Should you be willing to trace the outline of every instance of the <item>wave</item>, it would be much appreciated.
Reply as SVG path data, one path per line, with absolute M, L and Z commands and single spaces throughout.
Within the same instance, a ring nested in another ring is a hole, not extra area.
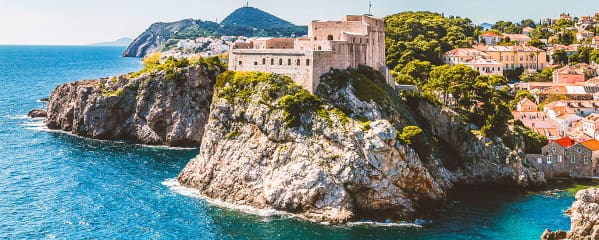
M 178 194 L 189 197 L 200 199 L 213 206 L 237 211 L 262 217 L 267 217 L 280 216 L 294 218 L 301 218 L 300 215 L 290 213 L 273 209 L 259 209 L 245 205 L 237 205 L 214 199 L 204 196 L 197 190 L 183 186 L 178 182 L 176 178 L 171 178 L 163 181 L 162 184 L 167 187 L 172 191 Z M 344 225 L 340 225 L 337 227 L 352 227 L 363 226 L 386 227 L 398 227 L 421 228 L 424 226 L 418 224 L 403 222 L 398 223 L 388 222 L 364 221 L 359 221 L 355 222 L 349 222 Z M 322 225 L 331 225 L 327 222 L 315 222 Z
M 5 118 L 10 119 L 32 119 L 29 116 L 25 115 L 12 115 L 9 114 L 5 115 Z
M 299 217 L 298 215 L 292 214 L 287 212 L 270 209 L 258 209 L 250 206 L 244 205 L 238 205 L 227 203 L 226 202 L 209 198 L 200 194 L 198 190 L 190 188 L 183 186 L 178 182 L 176 178 L 170 178 L 162 182 L 162 185 L 166 186 L 172 191 L 178 194 L 189 197 L 200 199 L 204 201 L 210 205 L 222 208 L 235 210 L 246 213 L 263 217 L 283 216 L 292 217 Z

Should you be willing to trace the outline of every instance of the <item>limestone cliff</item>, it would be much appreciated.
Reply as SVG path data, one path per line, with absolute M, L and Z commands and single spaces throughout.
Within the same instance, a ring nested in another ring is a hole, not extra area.
M 548 229 L 542 235 L 541 239 L 551 240 L 564 239 L 599 239 L 599 189 L 595 188 L 588 189 L 579 191 L 576 195 L 576 200 L 567 212 L 571 219 L 571 226 L 569 232 L 560 231 L 552 232 Z
M 201 147 L 201 153 L 187 165 L 177 179 L 182 185 L 198 189 L 202 195 L 230 203 L 288 211 L 314 221 L 342 222 L 361 217 L 381 217 L 399 220 L 408 220 L 424 215 L 437 208 L 446 201 L 446 194 L 456 183 L 495 184 L 514 186 L 531 186 L 544 183 L 542 176 L 536 176 L 521 165 L 519 158 L 499 142 L 493 145 L 472 135 L 458 119 L 453 119 L 450 113 L 425 104 L 419 107 L 421 115 L 413 111 L 395 94 L 383 84 L 384 80 L 371 72 L 358 72 L 362 77 L 357 78 L 336 73 L 324 77 L 315 97 L 296 86 L 288 79 L 267 74 L 225 74 L 218 81 Z M 429 126 L 438 137 L 448 142 L 456 158 L 470 158 L 468 163 L 459 164 L 451 171 L 446 167 L 441 155 L 432 142 L 433 136 L 420 136 L 407 141 L 402 131 L 403 127 L 421 123 Z M 466 137 L 458 139 L 455 134 Z
M 209 71 L 205 65 L 199 65 L 170 72 L 164 71 L 144 74 L 138 77 L 122 76 L 62 84 L 55 89 L 50 96 L 47 110 L 48 114 L 46 124 L 49 128 L 64 130 L 81 136 L 99 139 L 120 140 L 128 140 L 144 144 L 176 146 L 198 146 L 200 142 L 208 116 L 215 76 L 218 72 Z

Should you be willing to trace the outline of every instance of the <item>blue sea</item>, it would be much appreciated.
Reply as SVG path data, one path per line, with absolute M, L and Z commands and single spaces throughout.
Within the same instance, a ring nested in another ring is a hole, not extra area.
M 109 76 L 135 71 L 141 68 L 140 59 L 120 58 L 121 47 L 15 46 L 0 46 L 0 239 L 282 239 L 538 239 L 545 228 L 569 230 L 569 218 L 563 214 L 574 198 L 566 192 L 558 196 L 480 190 L 458 193 L 452 204 L 432 219 L 432 224 L 423 227 L 358 225 L 352 226 L 330 226 L 305 222 L 289 216 L 254 215 L 238 211 L 223 209 L 178 190 L 173 180 L 189 160 L 199 153 L 198 149 L 173 149 L 132 145 L 125 143 L 90 140 L 44 129 L 42 122 L 25 118 L 30 109 L 46 107 L 38 99 L 48 96 L 57 85 L 65 82 Z

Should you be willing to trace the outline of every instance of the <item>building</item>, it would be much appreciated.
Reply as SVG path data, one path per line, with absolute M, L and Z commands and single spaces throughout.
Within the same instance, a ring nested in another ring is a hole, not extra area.
M 479 45 L 474 46 L 474 48 L 488 54 L 493 59 L 499 62 L 503 66 L 504 70 L 513 70 L 517 68 L 522 68 L 526 70 L 531 70 L 540 71 L 547 67 L 546 52 L 535 47 L 529 46 L 501 46 Z
M 523 125 L 540 134 L 547 137 L 549 139 L 555 139 L 559 138 L 560 134 L 560 124 L 550 118 L 548 114 L 544 112 L 527 112 L 513 111 L 512 114 L 515 120 L 519 120 Z
M 572 18 L 568 12 L 568 14 L 564 13 L 561 13 L 560 15 L 560 19 L 569 20 L 567 21 L 572 21 Z
M 573 83 L 584 82 L 585 80 L 585 76 L 584 71 L 578 68 L 573 67 L 569 66 L 566 66 L 562 68 L 554 71 L 553 74 L 553 83 L 557 84 L 568 83 Z
M 531 36 L 531 34 L 535 29 L 531 27 L 524 27 L 522 31 L 522 35 L 523 34 L 529 37 Z
M 517 111 L 522 112 L 537 112 L 538 110 L 538 105 L 529 99 L 527 98 L 523 98 L 518 102 L 517 107 Z
M 496 44 L 501 42 L 503 38 L 503 35 L 494 31 L 487 31 L 479 36 L 479 43 L 481 43 L 489 45 L 496 45 Z
M 592 47 L 599 48 L 599 36 L 594 36 L 591 41 L 591 44 L 594 46 Z
M 593 32 L 582 29 L 576 33 L 576 38 L 578 42 L 583 41 L 589 38 L 594 37 L 594 33 Z
M 547 52 L 547 57 L 548 55 L 550 64 L 561 64 L 559 63 L 555 63 L 553 59 L 553 55 L 555 51 L 560 50 L 562 50 L 566 52 L 567 57 L 571 57 L 570 56 L 578 53 L 578 45 L 558 45 L 560 44 L 549 47 L 549 48 Z
M 531 39 L 528 35 L 522 34 L 503 34 L 504 39 L 506 39 L 507 41 L 508 37 L 510 41 L 514 41 L 519 43 L 521 44 L 525 44 L 531 41 Z
M 569 171 L 571 176 L 578 177 L 593 177 L 597 176 L 597 165 L 599 154 L 599 141 L 595 139 L 582 142 L 571 147 L 566 150 L 567 159 L 569 160 Z
M 583 132 L 588 136 L 596 139 L 599 137 L 598 133 L 599 127 L 599 114 L 594 113 L 585 117 L 582 121 L 583 128 Z
M 299 85 L 311 92 L 315 91 L 320 81 L 320 77 L 332 68 L 337 69 L 355 68 L 361 65 L 369 66 L 384 73 L 388 77 L 388 71 L 385 64 L 385 43 L 384 20 L 368 15 L 348 15 L 340 21 L 312 21 L 309 25 L 308 37 L 302 38 L 260 38 L 244 43 L 234 44 L 230 52 L 229 61 L 229 70 L 236 71 L 259 71 L 276 73 L 286 75 Z
M 498 75 L 503 76 L 503 68 L 501 64 L 490 57 L 490 55 L 473 48 L 457 48 L 459 49 L 454 49 L 443 54 L 443 59 L 444 63 L 448 64 L 453 66 L 457 64 L 462 64 L 468 66 L 474 70 L 479 71 L 481 75 Z

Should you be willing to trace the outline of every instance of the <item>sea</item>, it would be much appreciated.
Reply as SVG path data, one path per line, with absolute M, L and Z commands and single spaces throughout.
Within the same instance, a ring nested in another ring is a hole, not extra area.
M 42 120 L 33 120 L 25 117 L 29 110 L 46 107 L 39 99 L 48 96 L 57 85 L 67 82 L 115 75 L 139 70 L 142 66 L 139 59 L 119 57 L 124 48 L 118 47 L 55 46 L 0 46 L 0 239 L 538 239 L 545 228 L 569 230 L 569 218 L 563 213 L 573 202 L 573 195 L 567 192 L 553 195 L 485 189 L 467 190 L 455 193 L 449 205 L 433 217 L 418 222 L 423 224 L 382 222 L 375 223 L 365 219 L 346 225 L 334 226 L 303 221 L 293 216 L 269 211 L 253 212 L 249 209 L 230 209 L 198 197 L 193 190 L 183 188 L 177 185 L 175 178 L 189 160 L 199 153 L 199 149 L 178 149 L 137 145 L 123 142 L 90 140 L 45 128 Z

